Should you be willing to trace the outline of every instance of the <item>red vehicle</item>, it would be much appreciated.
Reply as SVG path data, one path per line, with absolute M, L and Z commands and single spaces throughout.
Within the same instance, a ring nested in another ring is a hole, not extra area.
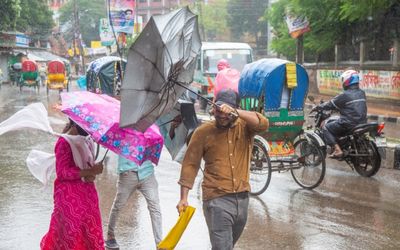
M 38 67 L 35 61 L 30 60 L 26 60 L 22 62 L 22 66 L 21 75 L 19 82 L 20 89 L 22 92 L 22 87 L 25 86 L 34 87 L 39 93 L 40 83 L 40 78 L 38 70 Z
M 69 80 L 67 74 L 66 68 L 64 62 L 63 62 L 59 60 L 53 60 L 55 61 L 51 61 L 48 63 L 47 72 L 47 78 L 46 82 L 47 94 L 48 94 L 50 89 L 53 89 L 61 91 L 66 88 L 68 92 L 69 90 Z

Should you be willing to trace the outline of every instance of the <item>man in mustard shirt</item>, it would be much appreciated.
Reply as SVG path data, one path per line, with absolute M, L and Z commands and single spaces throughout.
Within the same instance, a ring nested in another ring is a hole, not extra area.
M 232 249 L 239 238 L 246 224 L 249 199 L 248 194 L 250 190 L 249 179 L 249 169 L 254 135 L 259 132 L 266 131 L 269 125 L 268 120 L 261 113 L 236 109 L 239 105 L 239 98 L 237 93 L 232 90 L 220 90 L 216 97 L 216 106 L 214 110 L 215 121 L 205 123 L 196 129 L 191 139 L 183 161 L 179 183 L 181 187 L 181 198 L 177 206 L 178 211 L 184 210 L 188 205 L 188 192 L 193 186 L 194 181 L 200 167 L 201 159 L 205 161 L 204 177 L 202 185 L 203 197 L 203 209 L 213 250 Z

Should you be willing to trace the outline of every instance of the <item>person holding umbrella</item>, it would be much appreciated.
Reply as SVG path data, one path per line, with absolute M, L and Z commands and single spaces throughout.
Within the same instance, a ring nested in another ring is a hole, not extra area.
M 94 163 L 93 143 L 87 137 L 87 132 L 70 119 L 63 132 L 68 134 L 59 137 L 55 147 L 56 167 L 56 179 L 54 183 L 54 209 L 51 218 L 49 230 L 41 240 L 40 247 L 42 250 L 61 249 L 104 249 L 104 243 L 98 195 L 94 184 L 95 176 L 101 174 L 103 170 L 103 163 Z M 88 166 L 77 166 L 84 164 Z
M 117 189 L 117 194 L 110 215 L 107 237 L 106 246 L 111 249 L 118 248 L 114 233 L 115 224 L 120 210 L 126 203 L 132 193 L 137 189 L 145 196 L 151 215 L 156 244 L 161 240 L 161 215 L 159 206 L 158 185 L 154 175 L 154 164 L 158 163 L 163 145 L 163 139 L 157 126 L 152 125 L 142 133 L 131 128 L 120 128 L 119 121 L 120 102 L 114 98 L 107 95 L 98 95 L 90 92 L 80 91 L 79 92 L 61 93 L 62 104 L 61 111 L 74 119 L 74 121 L 87 131 L 90 135 L 97 143 L 119 155 L 119 162 L 118 166 L 119 178 Z
M 239 110 L 239 95 L 231 89 L 224 89 L 217 94 L 214 109 L 215 121 L 204 123 L 194 131 L 183 161 L 179 183 L 181 187 L 181 198 L 177 205 L 178 213 L 188 207 L 188 192 L 193 186 L 194 181 L 200 167 L 201 160 L 205 160 L 204 176 L 202 185 L 203 201 L 203 210 L 209 232 L 212 249 L 232 249 L 239 238 L 246 224 L 249 199 L 248 193 L 250 189 L 249 180 L 249 168 L 253 137 L 257 133 L 267 130 L 269 125 L 268 119 L 258 112 Z

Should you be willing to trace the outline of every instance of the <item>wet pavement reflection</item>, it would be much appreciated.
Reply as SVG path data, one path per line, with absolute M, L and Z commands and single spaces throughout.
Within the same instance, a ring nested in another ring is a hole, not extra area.
M 395 170 L 381 169 L 374 178 L 361 178 L 347 166 L 337 161 L 327 161 L 327 174 L 322 184 L 313 191 L 303 190 L 294 181 L 289 173 L 273 173 L 271 183 L 264 194 L 250 199 L 248 223 L 235 249 L 400 249 L 400 190 L 399 186 L 400 172 Z M 40 238 L 47 232 L 53 206 L 52 187 L 45 189 L 29 172 L 25 165 L 25 160 L 31 148 L 52 152 L 56 138 L 41 132 L 24 130 L 0 136 L 0 219 L 0 249 L 39 249 Z M 117 225 L 116 236 L 122 249 L 155 249 L 150 220 L 144 197 L 136 193 L 122 212 Z M 175 223 L 178 215 L 175 208 L 179 198 L 179 187 L 177 183 L 181 167 L 170 159 L 168 152 L 164 149 L 159 165 L 155 168 L 158 181 L 163 219 L 164 236 Z M 15 87 L 3 86 L 0 91 L 0 122 L 28 104 L 40 101 L 48 108 L 53 128 L 60 132 L 66 117 L 50 108 L 59 100 L 57 92 L 51 92 L 48 99 L 44 90 L 38 95 L 31 89 L 23 89 L 22 93 Z M 210 249 L 207 228 L 203 217 L 201 205 L 200 176 L 190 194 L 189 203 L 197 209 L 189 225 L 176 249 Z M 116 190 L 116 156 L 111 154 L 104 173 L 96 180 L 105 232 L 108 221 L 108 216 Z

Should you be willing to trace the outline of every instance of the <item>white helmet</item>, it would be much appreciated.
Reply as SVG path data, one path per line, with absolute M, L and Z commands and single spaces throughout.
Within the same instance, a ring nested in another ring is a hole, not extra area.
M 340 77 L 340 81 L 341 81 L 343 88 L 346 88 L 352 85 L 360 83 L 359 82 L 359 74 L 357 71 L 353 70 L 348 70 L 344 72 L 343 72 Z

